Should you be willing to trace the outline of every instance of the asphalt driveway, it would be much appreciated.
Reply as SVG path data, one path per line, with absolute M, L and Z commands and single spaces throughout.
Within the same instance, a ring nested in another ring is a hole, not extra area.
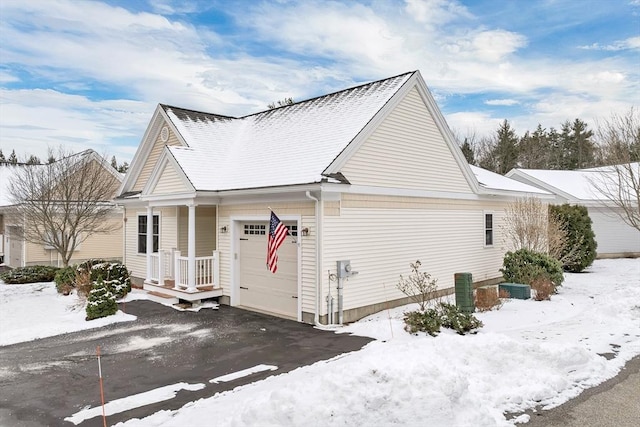
M 17 344 L 0 348 L 0 426 L 30 427 L 74 425 L 64 419 L 85 408 L 100 406 L 100 398 L 96 347 L 100 345 L 105 398 L 107 402 L 177 383 L 206 384 L 203 389 L 195 391 L 180 390 L 175 398 L 126 411 L 106 418 L 109 425 L 125 420 L 144 417 L 162 409 L 178 409 L 186 403 L 226 390 L 338 355 L 360 349 L 371 339 L 319 330 L 304 324 L 225 306 L 218 310 L 204 309 L 197 313 L 179 311 L 148 301 L 135 301 L 126 304 L 126 312 L 139 316 L 136 321 L 110 325 L 106 327 Z M 277 366 L 277 370 L 257 373 L 227 382 L 208 383 L 212 379 L 262 364 Z M 101 416 L 82 421 L 81 426 L 102 426 Z

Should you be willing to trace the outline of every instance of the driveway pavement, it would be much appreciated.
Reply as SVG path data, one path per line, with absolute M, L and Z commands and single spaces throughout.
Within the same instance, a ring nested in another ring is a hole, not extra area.
M 640 356 L 636 356 L 626 364 L 625 368 L 615 377 L 595 387 L 586 390 L 578 397 L 562 405 L 548 411 L 542 410 L 535 413 L 529 412 L 532 420 L 523 426 L 530 427 L 635 427 L 640 426 Z
M 148 301 L 134 301 L 126 304 L 125 311 L 138 316 L 138 320 L 4 347 L 0 347 L 0 426 L 29 427 L 74 425 L 64 419 L 84 408 L 100 406 L 100 398 L 96 346 L 101 348 L 105 401 L 111 401 L 177 383 L 206 384 L 201 390 L 193 391 L 182 390 L 172 399 L 115 414 L 106 418 L 109 425 L 132 418 L 141 418 L 163 409 L 178 409 L 187 402 L 214 395 L 219 392 L 361 348 L 371 339 L 319 330 L 308 325 L 225 306 L 217 310 L 204 309 L 197 313 L 179 311 Z M 257 373 L 228 382 L 208 383 L 211 379 L 253 367 L 261 364 L 277 366 L 277 370 Z M 83 421 L 80 426 L 102 426 L 101 416 Z

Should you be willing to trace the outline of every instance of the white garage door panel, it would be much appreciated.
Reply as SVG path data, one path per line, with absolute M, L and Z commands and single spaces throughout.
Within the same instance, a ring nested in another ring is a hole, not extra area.
M 297 278 L 298 264 L 297 259 L 298 249 L 291 236 L 287 238 L 278 251 L 278 270 L 274 275 L 266 268 L 267 242 L 267 236 L 258 234 L 254 235 L 241 234 L 240 243 L 240 305 L 258 310 L 272 313 L 291 318 L 297 318 L 298 304 L 298 282 Z

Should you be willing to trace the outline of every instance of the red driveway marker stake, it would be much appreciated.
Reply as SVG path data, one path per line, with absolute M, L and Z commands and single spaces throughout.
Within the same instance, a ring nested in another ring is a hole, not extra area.
M 103 427 L 107 427 L 105 409 L 104 398 L 103 385 L 103 381 L 101 369 L 100 348 L 101 347 L 97 346 L 97 356 L 99 372 L 99 381 L 100 387 L 101 399 L 103 418 Z

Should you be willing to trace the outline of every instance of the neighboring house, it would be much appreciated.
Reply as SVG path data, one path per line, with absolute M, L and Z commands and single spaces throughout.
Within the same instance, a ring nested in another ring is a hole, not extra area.
M 138 284 L 167 296 L 191 302 L 218 296 L 220 302 L 310 323 L 327 323 L 328 301 L 335 300 L 334 313 L 339 311 L 337 284 L 343 285 L 343 321 L 350 322 L 387 307 L 407 303 L 406 297 L 396 289 L 400 274 L 410 274 L 410 263 L 421 260 L 423 270 L 431 273 L 442 290 L 451 290 L 456 272 L 471 272 L 476 283 L 488 283 L 499 278 L 503 257 L 500 228 L 507 203 L 531 193 L 543 197 L 548 193 L 468 165 L 418 71 L 239 118 L 158 105 L 123 183 L 117 202 L 125 208 L 125 262 Z M 266 267 L 267 239 L 271 209 L 289 228 L 292 234 L 278 251 L 278 271 L 273 275 Z M 339 279 L 338 261 L 351 261 L 351 271 L 340 269 L 347 278 Z
M 620 208 L 616 208 L 608 199 L 606 195 L 600 192 L 594 184 L 599 182 L 602 173 L 611 173 L 611 168 L 604 167 L 578 170 L 551 170 L 513 169 L 505 175 L 510 178 L 545 190 L 555 195 L 554 204 L 569 204 L 585 206 L 592 221 L 592 226 L 597 243 L 597 258 L 607 258 L 640 256 L 640 231 L 626 224 L 618 214 Z
M 24 168 L 46 167 L 39 165 L 15 165 L 2 164 L 0 168 L 0 233 L 3 243 L 0 247 L 0 263 L 10 267 L 20 267 L 32 265 L 62 265 L 58 252 L 50 246 L 24 241 L 22 230 L 24 225 L 20 218 L 16 218 L 12 211 L 13 206 L 9 193 L 9 185 L 13 177 Z M 122 219 L 122 209 L 113 204 L 113 213 L 109 219 L 118 230 L 109 234 L 94 234 L 87 237 L 74 252 L 71 260 L 71 264 L 94 258 L 115 259 L 121 260 L 123 250 Z M 103 167 L 105 173 L 116 177 L 119 185 L 124 177 L 92 150 L 86 151 L 75 156 L 85 156 Z M 114 187 L 113 197 L 118 189 Z M 104 203 L 112 203 L 109 199 Z

